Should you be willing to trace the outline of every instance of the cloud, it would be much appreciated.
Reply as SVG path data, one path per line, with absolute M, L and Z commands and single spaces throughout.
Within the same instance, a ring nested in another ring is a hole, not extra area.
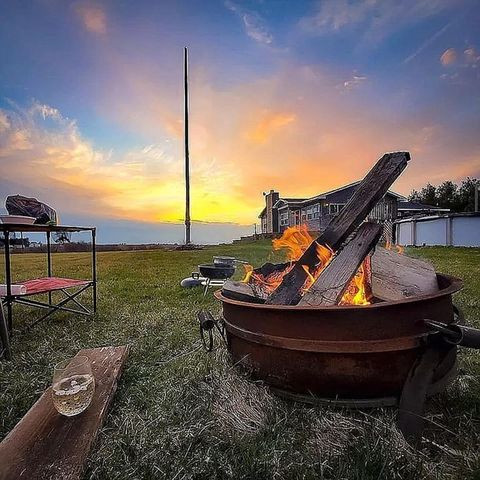
M 261 44 L 270 45 L 273 41 L 273 36 L 270 32 L 263 19 L 257 12 L 249 11 L 243 8 L 230 0 L 226 0 L 225 5 L 228 9 L 236 14 L 242 21 L 246 32 L 249 37 Z
M 163 145 L 151 144 L 124 152 L 104 151 L 94 148 L 91 143 L 82 136 L 75 121 L 65 118 L 57 109 L 37 102 L 26 108 L 14 107 L 8 111 L 9 121 L 0 132 L 0 176 L 2 182 L 21 183 L 25 194 L 47 190 L 53 204 L 65 211 L 78 214 L 90 211 L 97 215 L 146 221 L 181 221 L 183 214 L 183 162 L 167 142 Z M 197 204 L 193 218 L 205 221 L 221 220 L 235 222 L 235 215 L 220 215 L 218 210 L 223 208 L 211 200 L 218 191 L 218 176 L 228 184 L 231 174 L 224 171 L 222 166 L 210 159 L 206 162 L 195 162 L 191 169 L 196 189 L 192 201 Z M 7 112 L 0 110 L 0 118 L 7 118 Z
M 288 125 L 295 121 L 297 117 L 296 114 L 265 111 L 254 115 L 259 118 L 258 122 L 247 132 L 247 138 L 251 141 L 258 144 L 263 144 L 270 140 L 274 135 Z
M 90 32 L 100 35 L 106 34 L 107 28 L 106 15 L 104 11 L 100 6 L 89 4 L 77 4 L 76 11 L 80 18 L 85 28 Z
M 457 53 L 455 49 L 454 48 L 450 48 L 446 50 L 445 50 L 441 56 L 440 57 L 440 61 L 443 66 L 447 66 L 451 65 L 456 62 L 457 58 Z
M 10 123 L 6 113 L 0 110 L 0 133 L 10 128 Z
M 215 71 L 191 70 L 190 98 L 192 209 L 192 218 L 206 222 L 253 223 L 263 205 L 262 191 L 276 188 L 285 196 L 313 195 L 360 178 L 385 151 L 410 150 L 414 158 L 393 188 L 403 195 L 428 181 L 434 170 L 445 179 L 461 174 L 478 175 L 478 162 L 471 162 L 472 152 L 479 152 L 473 122 L 449 125 L 448 118 L 458 92 L 423 110 L 419 106 L 415 116 L 394 106 L 404 99 L 402 92 L 392 92 L 379 103 L 370 95 L 345 95 L 345 84 L 355 86 L 366 82 L 358 72 L 346 81 L 334 70 L 284 61 L 275 73 L 217 88 Z M 104 84 L 95 103 L 98 115 L 106 122 L 142 140 L 140 144 L 124 151 L 99 149 L 84 136 L 76 123 L 54 107 L 40 103 L 0 110 L 0 184 L 22 184 L 22 193 L 37 196 L 66 212 L 154 222 L 181 222 L 184 209 L 182 123 L 182 94 L 153 74 L 149 64 L 135 58 L 129 63 L 108 55 L 110 77 L 117 79 L 115 90 Z M 478 56 L 476 51 L 464 53 L 469 63 Z
M 317 3 L 313 13 L 300 19 L 300 27 L 307 33 L 313 35 L 327 35 L 348 29 L 361 28 L 358 34 L 363 42 L 376 44 L 393 33 L 410 24 L 415 23 L 439 13 L 446 9 L 456 5 L 457 0 L 363 0 L 356 1 L 346 0 L 322 0 Z
M 455 92 L 445 101 L 419 109 L 414 117 L 398 105 L 405 102 L 405 91 L 393 91 L 380 102 L 374 95 L 376 88 L 375 79 L 362 79 L 366 76 L 356 72 L 347 80 L 335 71 L 313 65 L 304 65 L 286 61 L 270 75 L 230 84 L 218 89 L 215 72 L 204 67 L 191 70 L 190 101 L 191 149 L 190 154 L 192 165 L 203 165 L 206 173 L 204 177 L 191 176 L 199 196 L 197 205 L 206 205 L 195 218 L 220 221 L 227 218 L 245 223 L 255 218 L 262 206 L 261 191 L 277 188 L 283 195 L 298 196 L 315 194 L 361 178 L 376 159 L 385 151 L 412 150 L 414 160 L 395 186 L 399 193 L 408 194 L 412 187 L 420 186 L 427 181 L 435 162 L 442 165 L 442 175 L 447 178 L 475 140 L 458 140 L 458 129 L 438 123 L 448 123 L 449 113 L 457 108 L 455 97 L 462 92 Z M 138 61 L 128 64 L 119 60 L 111 75 L 117 79 L 117 90 L 105 88 L 97 107 L 102 115 L 136 135 L 158 139 L 162 130 L 167 132 L 178 149 L 177 157 L 181 159 L 181 90 L 176 96 L 169 94 L 171 87 L 163 83 L 162 78 L 153 76 L 148 65 Z M 372 88 L 363 95 L 345 95 L 346 83 L 353 88 L 369 82 Z M 172 124 L 180 127 L 175 134 L 171 128 Z M 177 187 L 182 184 L 179 176 Z
M 470 47 L 466 49 L 465 49 L 463 53 L 464 55 L 464 59 L 466 64 L 475 68 L 480 64 L 480 54 L 474 47 Z
M 447 49 L 440 57 L 440 61 L 443 66 L 450 69 L 446 72 L 441 74 L 440 78 L 452 84 L 461 85 L 465 87 L 477 85 L 480 78 L 480 72 L 478 67 L 480 66 L 480 55 L 474 46 L 470 46 L 460 53 L 454 48 Z
M 359 86 L 364 83 L 367 79 L 367 77 L 363 75 L 353 75 L 352 78 L 343 82 L 343 88 L 346 90 L 351 90 L 358 87 Z
M 417 48 L 417 50 L 407 57 L 402 63 L 407 64 L 413 60 L 426 49 L 435 42 L 438 38 L 442 36 L 444 32 L 448 30 L 448 28 L 455 22 L 452 20 L 445 25 L 431 36 Z

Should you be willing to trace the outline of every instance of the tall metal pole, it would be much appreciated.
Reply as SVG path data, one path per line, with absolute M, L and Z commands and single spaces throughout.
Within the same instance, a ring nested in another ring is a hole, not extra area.
M 186 192 L 185 215 L 185 244 L 190 246 L 191 240 L 191 235 L 190 228 L 191 230 L 190 211 L 190 188 L 189 141 L 188 116 L 188 52 L 187 47 L 184 47 L 184 118 L 185 162 L 185 184 Z

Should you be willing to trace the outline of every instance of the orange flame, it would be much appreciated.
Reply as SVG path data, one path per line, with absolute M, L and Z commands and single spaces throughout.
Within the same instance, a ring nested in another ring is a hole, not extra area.
M 298 225 L 300 226 L 290 227 L 285 230 L 281 237 L 272 241 L 273 250 L 285 250 L 286 260 L 291 263 L 284 270 L 273 273 L 265 278 L 261 273 L 256 273 L 251 265 L 244 265 L 245 271 L 244 283 L 254 283 L 268 294 L 274 291 L 281 283 L 284 277 L 294 266 L 293 262 L 297 261 L 314 240 L 309 233 L 306 225 Z M 317 244 L 316 249 L 318 258 L 318 262 L 313 271 L 310 271 L 307 266 L 302 265 L 307 274 L 307 279 L 301 293 L 303 293 L 314 283 L 316 279 L 331 259 L 334 253 L 330 247 Z
M 370 257 L 367 256 L 352 279 L 341 300 L 338 304 L 343 305 L 368 305 L 372 296 L 370 284 L 371 276 Z
M 403 246 L 396 244 L 394 246 L 397 251 L 397 253 L 402 254 L 403 254 L 405 249 Z M 393 250 L 393 248 L 392 243 L 388 240 L 387 239 L 385 246 L 386 249 L 389 250 Z
M 286 249 L 286 261 L 295 261 L 299 259 L 314 240 L 309 233 L 306 225 L 300 225 L 298 226 L 288 227 L 283 233 L 280 238 L 272 240 L 273 249 L 277 250 Z
M 300 226 L 290 227 L 285 230 L 281 237 L 272 241 L 273 250 L 286 250 L 286 260 L 291 263 L 283 270 L 271 274 L 265 277 L 260 273 L 255 272 L 251 265 L 244 265 L 245 271 L 245 276 L 242 281 L 246 283 L 254 283 L 257 287 L 263 289 L 268 295 L 272 292 L 281 284 L 284 277 L 294 266 L 294 262 L 299 259 L 314 240 L 309 233 L 306 225 L 298 225 Z M 370 286 L 370 264 L 366 259 L 352 280 L 342 298 L 340 305 L 350 304 L 361 305 L 369 304 L 369 298 L 371 297 Z M 305 265 L 301 265 L 307 274 L 307 278 L 301 292 L 303 294 L 311 287 L 332 258 L 335 252 L 327 245 L 316 244 L 316 249 L 318 260 L 316 266 L 312 269 Z

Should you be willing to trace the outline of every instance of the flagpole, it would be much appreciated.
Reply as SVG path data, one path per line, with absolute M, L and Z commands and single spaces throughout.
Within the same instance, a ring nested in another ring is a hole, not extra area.
M 185 245 L 191 245 L 191 232 L 190 209 L 190 173 L 189 150 L 189 145 L 188 102 L 188 52 L 187 47 L 184 47 L 184 136 L 185 146 L 184 144 L 185 152 L 185 190 L 186 194 L 185 211 Z

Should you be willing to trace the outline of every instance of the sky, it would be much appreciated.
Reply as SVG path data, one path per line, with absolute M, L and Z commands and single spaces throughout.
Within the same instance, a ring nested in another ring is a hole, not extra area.
M 251 232 L 264 202 L 262 192 L 275 188 L 284 197 L 307 197 L 362 178 L 383 152 L 409 150 L 413 159 L 392 189 L 403 195 L 425 184 L 480 176 L 480 4 L 477 0 L 335 0 L 306 1 L 270 0 L 196 0 L 130 1 L 0 0 L 0 197 L 17 193 L 36 197 L 57 209 L 64 224 L 82 223 L 98 225 L 100 242 L 182 242 L 184 207 L 183 120 L 183 46 L 190 48 L 190 155 L 191 159 L 193 242 L 221 243 Z

